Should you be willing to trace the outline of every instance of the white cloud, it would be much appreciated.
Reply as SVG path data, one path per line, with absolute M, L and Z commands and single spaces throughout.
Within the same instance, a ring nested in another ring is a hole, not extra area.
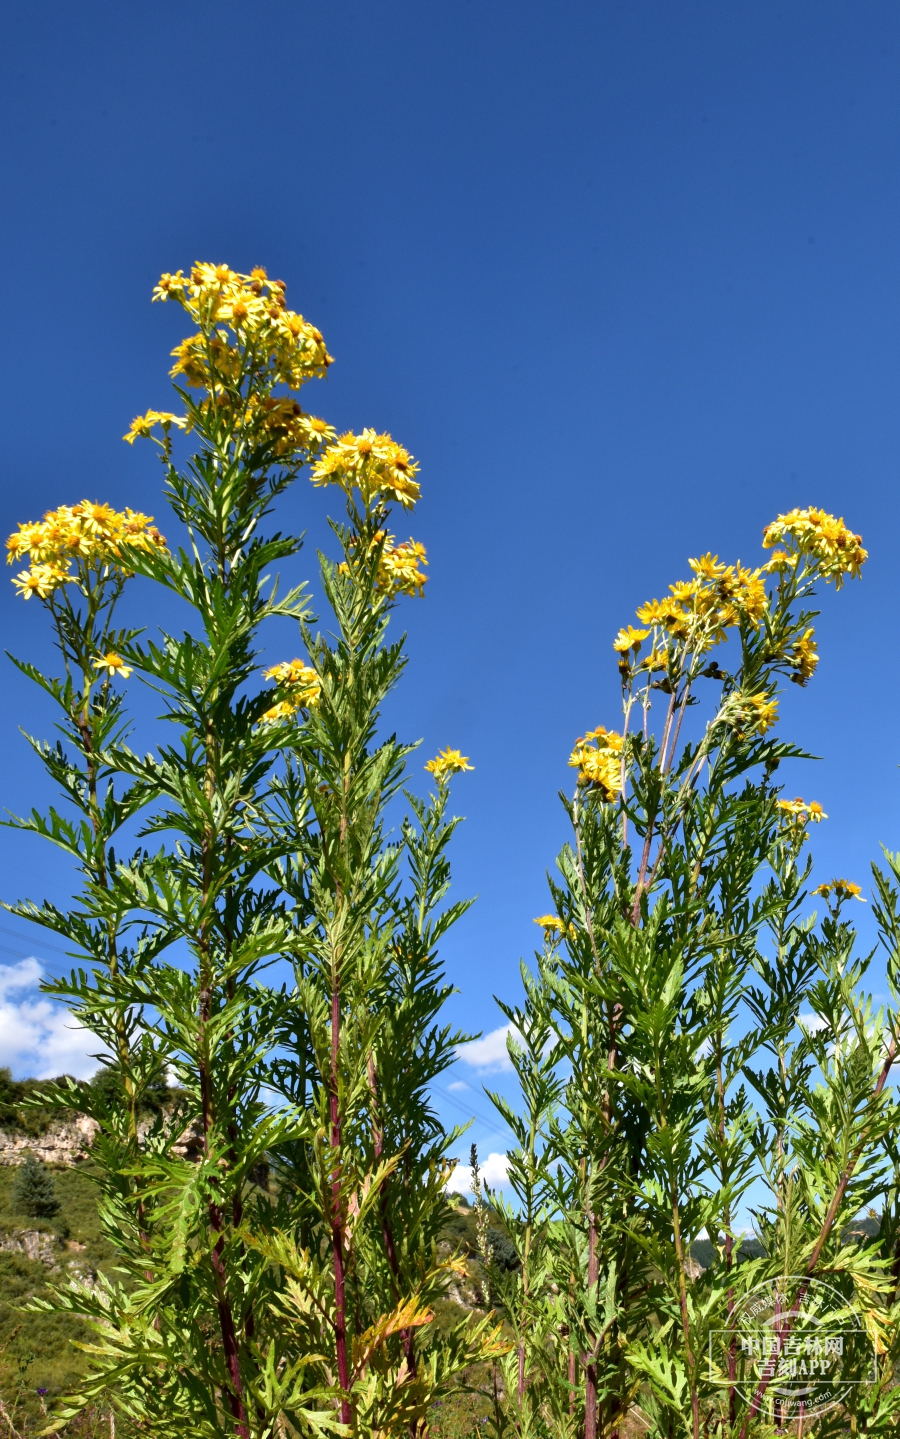
M 829 1027 L 826 1019 L 819 1015 L 813 1014 L 798 1015 L 798 1025 L 807 1032 L 812 1034 Z
M 33 957 L 11 965 L 0 965 L 0 1054 L 4 1063 L 20 1076 L 48 1078 L 67 1073 L 79 1078 L 87 1078 L 96 1071 L 99 1062 L 90 1055 L 100 1047 L 97 1038 L 82 1027 L 71 1013 L 60 1002 L 40 993 L 37 988 L 43 972 L 40 963 Z
M 448 1085 L 448 1089 L 452 1092 L 465 1091 L 469 1090 L 469 1085 L 465 1082 L 457 1079 Z
M 457 1057 L 480 1072 L 508 1072 L 513 1069 L 506 1046 L 507 1037 L 512 1033 L 516 1037 L 512 1025 L 507 1024 L 496 1029 L 479 1039 L 457 1047 Z
M 480 1165 L 481 1178 L 490 1188 L 503 1188 L 508 1182 L 508 1163 L 506 1155 L 492 1151 Z M 470 1195 L 471 1191 L 472 1173 L 471 1166 L 459 1163 L 455 1168 L 447 1186 L 448 1192 Z

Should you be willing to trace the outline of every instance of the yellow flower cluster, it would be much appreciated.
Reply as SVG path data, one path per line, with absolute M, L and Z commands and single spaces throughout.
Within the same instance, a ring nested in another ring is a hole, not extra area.
M 738 563 L 732 566 L 720 563 L 717 557 L 709 554 L 688 562 L 696 577 L 690 581 L 682 581 L 670 586 L 670 595 L 660 600 L 649 601 L 637 610 L 637 617 L 642 623 L 662 630 L 674 639 L 690 641 L 695 648 L 702 650 L 724 638 L 724 629 L 746 623 L 758 627 L 768 606 L 763 570 L 750 570 Z M 623 645 L 627 633 L 639 634 L 630 628 L 621 632 L 613 646 L 621 652 L 632 646 Z
M 778 800 L 775 807 L 790 821 L 804 825 L 810 822 L 817 823 L 828 818 L 819 803 L 814 801 L 808 803 L 798 797 L 793 800 Z
M 289 397 L 266 396 L 262 398 L 252 395 L 242 418 L 245 429 L 264 432 L 273 453 L 279 457 L 302 450 L 316 454 L 322 445 L 334 439 L 336 432 L 325 420 L 305 413 L 297 402 Z M 201 408 L 209 409 L 209 401 Z
M 445 748 L 433 759 L 426 763 L 424 769 L 434 775 L 439 784 L 445 783 L 452 775 L 475 769 L 468 762 L 468 757 L 464 757 L 458 749 Z
M 62 585 L 76 577 L 72 572 L 72 563 L 99 570 L 106 566 L 121 566 L 123 546 L 146 551 L 165 550 L 165 539 L 151 523 L 152 517 L 128 509 L 118 513 L 108 505 L 85 500 L 73 506 L 62 506 L 45 514 L 43 521 L 24 524 L 7 539 L 7 563 L 13 563 L 28 554 L 31 568 L 20 572 L 12 581 L 25 599 L 36 593 L 41 599 L 47 599 Z
M 763 547 L 769 549 L 781 544 L 786 548 L 774 554 L 766 567 L 776 573 L 796 566 L 801 556 L 807 557 L 825 581 L 834 581 L 836 589 L 840 588 L 846 575 L 859 579 L 862 565 L 868 557 L 860 536 L 849 530 L 843 520 L 811 506 L 806 509 L 795 509 L 779 517 L 765 528 L 763 539 Z
M 381 556 L 376 581 L 376 588 L 390 597 L 400 594 L 422 597 L 427 578 L 418 565 L 427 566 L 425 547 L 412 539 L 395 547 L 391 542 L 393 537 L 387 536 Z
M 861 886 L 841 878 L 838 878 L 815 888 L 811 893 L 820 895 L 827 900 L 833 895 L 837 901 L 853 898 L 865 902 L 862 895 Z
M 578 739 L 568 762 L 570 766 L 579 769 L 578 784 L 598 788 L 604 800 L 611 801 L 622 791 L 622 761 L 624 742 L 623 736 L 602 726 Z
M 365 429 L 360 436 L 348 431 L 328 448 L 314 466 L 311 475 L 312 483 L 318 487 L 338 483 L 349 495 L 354 488 L 358 490 L 366 507 L 379 497 L 397 501 L 406 508 L 412 508 L 420 495 L 420 487 L 415 478 L 419 468 L 405 448 L 394 442 L 389 434 L 377 434 L 373 429 Z
M 393 543 L 394 537 L 380 529 L 375 532 L 366 548 L 367 558 L 380 548 L 375 584 L 376 590 L 390 598 L 400 594 L 422 597 L 428 578 L 419 567 L 428 565 L 425 547 L 412 539 L 399 545 Z M 350 548 L 355 551 L 360 547 L 361 541 L 359 535 L 350 537 Z M 338 564 L 338 571 L 345 575 L 351 570 L 347 561 Z
M 288 662 L 283 662 L 264 671 L 264 678 L 274 681 L 277 686 L 286 692 L 286 697 L 278 702 L 263 714 L 259 723 L 269 724 L 286 721 L 303 709 L 316 708 L 321 698 L 321 681 L 315 669 L 298 658 Z
M 187 277 L 181 272 L 163 275 L 154 290 L 153 300 L 177 300 L 200 328 L 200 333 L 185 340 L 172 351 L 176 361 L 171 374 L 184 377 L 188 385 L 218 393 L 223 384 L 237 383 L 244 364 L 244 355 L 251 355 L 256 366 L 263 364 L 274 380 L 296 390 L 310 378 L 324 375 L 332 361 L 320 332 L 300 315 L 286 308 L 284 281 L 269 279 L 265 270 L 257 267 L 247 276 L 223 264 L 196 263 Z M 230 342 L 228 329 L 236 336 L 237 344 Z

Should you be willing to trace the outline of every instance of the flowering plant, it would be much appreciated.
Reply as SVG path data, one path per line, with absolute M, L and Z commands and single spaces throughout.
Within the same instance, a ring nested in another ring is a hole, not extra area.
M 878 1383 L 863 1383 L 866 1356 L 858 1356 L 832 1423 L 851 1413 L 873 1433 L 893 1433 L 900 1397 L 893 1379 L 898 1343 L 896 1104 L 886 1088 L 900 1038 L 898 1009 L 876 1010 L 862 985 L 870 959 L 853 957 L 854 934 L 844 908 L 861 890 L 844 879 L 818 886 L 828 908 L 820 924 L 803 916 L 809 829 L 825 818 L 820 804 L 780 796 L 777 769 L 802 751 L 777 734 L 779 690 L 785 679 L 806 686 L 818 663 L 810 603 L 817 587 L 859 577 L 867 551 L 843 521 L 811 507 L 781 516 L 763 532 L 770 559 L 756 567 L 725 564 L 710 553 L 690 562 L 691 577 L 643 606 L 612 642 L 622 681 L 622 731 L 601 726 L 578 739 L 570 759 L 577 785 L 567 805 L 573 838 L 560 854 L 535 972 L 523 968 L 524 998 L 501 1006 L 510 1023 L 509 1053 L 521 1087 L 521 1107 L 493 1096 L 516 1139 L 509 1158 L 514 1204 L 495 1199 L 517 1247 L 518 1267 L 495 1280 L 516 1346 L 504 1363 L 505 1404 L 499 1426 L 524 1433 L 618 1439 L 634 1425 L 659 1436 L 764 1436 L 787 1421 L 784 1395 L 773 1370 L 747 1375 L 737 1328 L 741 1299 L 756 1285 L 772 1280 L 786 1295 L 780 1342 L 786 1348 L 812 1279 L 827 1275 L 850 1312 L 861 1313 L 877 1350 Z M 896 1001 L 899 861 L 890 855 L 887 871 L 875 871 L 877 914 Z M 876 1196 L 883 1207 L 875 1239 L 852 1228 Z M 751 1213 L 761 1247 L 747 1252 L 740 1233 Z M 664 708 L 658 731 L 651 721 L 658 700 Z
M 168 547 L 146 516 L 85 502 L 21 527 L 8 543 L 11 559 L 31 558 L 16 587 L 43 602 L 55 626 L 65 679 L 21 666 L 59 705 L 69 751 L 37 744 L 42 761 L 78 815 L 37 814 L 16 823 L 61 845 L 81 868 L 82 888 L 70 909 L 24 902 L 13 910 L 65 936 L 80 967 L 49 987 L 96 1037 L 110 1080 L 102 1086 L 60 1082 L 45 1101 L 90 1114 L 101 1126 L 93 1149 L 104 1231 L 117 1265 L 96 1282 L 61 1285 L 46 1305 L 86 1316 L 94 1329 L 89 1375 L 58 1413 L 65 1420 L 100 1398 L 143 1432 L 194 1436 L 419 1432 L 430 1404 L 465 1366 L 504 1347 L 489 1321 L 466 1322 L 439 1338 L 433 1316 L 456 1263 L 437 1249 L 447 1209 L 448 1136 L 433 1111 L 429 1090 L 463 1038 L 440 1018 L 447 994 L 437 944 L 468 905 L 448 904 L 449 777 L 468 766 L 451 750 L 430 767 L 437 786 L 427 801 L 411 796 L 399 843 L 387 843 L 383 808 L 402 786 L 411 746 L 379 738 L 379 708 L 403 672 L 403 643 L 386 639 L 392 610 L 402 596 L 423 594 L 425 547 L 389 538 L 391 505 L 412 509 L 420 492 L 414 460 L 387 435 L 342 436 L 304 411 L 295 395 L 332 363 L 319 330 L 286 306 L 284 283 L 213 264 L 162 277 L 153 298 L 180 304 L 197 328 L 175 348 L 172 373 L 182 413 L 151 410 L 134 420 L 124 439 L 156 442 L 179 543 Z M 333 524 L 342 559 L 321 559 L 322 583 L 336 621 L 336 638 L 314 634 L 304 585 L 279 593 L 268 572 L 300 551 L 299 539 L 266 530 L 273 503 L 307 465 L 314 485 L 343 489 L 347 520 Z M 188 607 L 184 637 L 113 628 L 114 611 L 131 576 Z M 163 697 L 164 719 L 179 738 L 142 757 L 128 746 L 126 697 L 139 681 Z M 302 655 L 260 668 L 259 648 L 273 619 L 295 624 Z M 175 1085 L 152 1125 L 139 1121 L 143 1096 L 167 1077 Z M 179 436 L 196 446 L 181 466 L 175 460 Z

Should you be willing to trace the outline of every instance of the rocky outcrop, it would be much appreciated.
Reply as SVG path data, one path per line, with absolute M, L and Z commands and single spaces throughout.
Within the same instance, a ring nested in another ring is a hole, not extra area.
M 7 1235 L 0 1235 L 0 1252 L 24 1253 L 31 1261 L 41 1261 L 47 1268 L 54 1269 L 59 1267 L 58 1262 L 61 1255 L 61 1244 L 54 1234 L 36 1230 L 19 1230 Z
M 86 1116 L 78 1116 L 70 1121 L 54 1123 L 41 1135 L 33 1136 L 17 1132 L 0 1130 L 0 1165 L 18 1165 L 24 1163 L 29 1151 L 39 1161 L 48 1164 L 70 1166 L 78 1164 L 87 1159 L 92 1141 L 99 1127 L 96 1121 Z
M 24 1254 L 30 1261 L 42 1263 L 48 1270 L 57 1275 L 62 1273 L 92 1288 L 96 1288 L 97 1272 L 90 1264 L 76 1257 L 86 1249 L 86 1245 L 73 1240 L 63 1240 L 52 1232 L 20 1229 L 0 1235 L 0 1252 Z
M 90 1147 L 99 1128 L 98 1122 L 88 1116 L 78 1116 L 69 1121 L 55 1123 L 39 1136 L 0 1129 L 0 1165 L 18 1165 L 24 1163 L 29 1151 L 39 1162 L 60 1166 L 72 1166 L 84 1162 L 89 1156 Z M 199 1160 L 203 1139 L 202 1124 L 196 1119 L 184 1129 L 171 1150 L 177 1157 Z M 156 1120 L 149 1116 L 138 1125 L 139 1136 L 146 1135 Z

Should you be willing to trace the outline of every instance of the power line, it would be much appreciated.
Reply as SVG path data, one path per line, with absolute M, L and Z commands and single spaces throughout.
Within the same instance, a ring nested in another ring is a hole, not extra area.
M 488 1128 L 489 1133 L 494 1134 L 500 1137 L 508 1127 L 502 1119 L 498 1116 L 493 1119 L 488 1118 L 473 1106 L 466 1105 L 441 1087 L 434 1084 L 433 1088 L 449 1103 L 468 1119 L 476 1118 Z
M 0 925 L 0 933 L 13 937 L 23 943 L 28 942 L 23 935 L 4 926 Z M 68 956 L 69 952 L 58 945 L 46 941 L 40 940 L 40 948 L 54 950 Z M 30 955 L 25 957 L 31 957 Z
M 39 955 L 35 955 L 33 951 L 25 951 L 17 950 L 5 945 L 0 945 L 0 952 L 13 956 L 20 959 L 38 959 Z M 55 961 L 45 961 L 45 966 L 48 970 L 52 964 L 54 966 L 59 962 Z

